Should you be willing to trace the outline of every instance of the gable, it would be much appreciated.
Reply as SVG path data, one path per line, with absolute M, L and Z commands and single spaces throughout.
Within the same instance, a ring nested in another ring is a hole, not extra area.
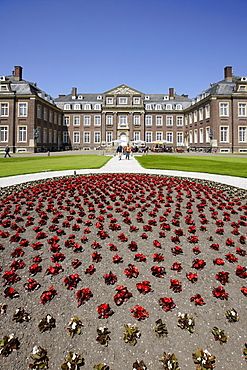
M 139 95 L 143 95 L 143 93 L 128 86 L 123 84 L 124 85 L 121 85 L 104 93 L 104 94 L 109 95 Z

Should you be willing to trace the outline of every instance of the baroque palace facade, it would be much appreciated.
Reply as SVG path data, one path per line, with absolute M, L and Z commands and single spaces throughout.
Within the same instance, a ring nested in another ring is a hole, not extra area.
M 38 88 L 36 84 L 22 79 L 22 67 L 16 66 L 11 76 L 0 76 L 0 150 L 4 150 L 5 146 L 9 145 L 11 152 L 36 152 L 72 149 L 85 150 L 104 148 L 110 148 L 116 140 L 120 140 L 124 143 L 134 142 L 139 143 L 144 142 L 150 147 L 160 142 L 173 149 L 182 151 L 187 149 L 223 152 L 247 152 L 247 76 L 237 77 L 232 74 L 232 67 L 224 67 L 224 79 L 212 85 L 192 100 L 186 95 L 177 95 L 171 87 L 167 94 L 146 94 L 125 85 L 121 85 L 108 91 L 96 94 L 78 93 L 77 88 L 73 87 L 71 93 L 67 95 L 60 95 L 55 99 Z

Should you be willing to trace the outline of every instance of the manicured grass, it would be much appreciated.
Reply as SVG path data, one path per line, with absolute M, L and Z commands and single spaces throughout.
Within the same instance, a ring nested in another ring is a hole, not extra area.
M 159 155 L 146 155 L 148 156 L 136 157 L 136 158 L 143 167 L 150 169 L 172 170 L 194 172 L 201 172 L 224 175 L 243 177 L 247 177 L 247 158 L 231 157 L 218 157 L 220 156 L 211 157 L 201 156 L 197 157 L 193 156 Z
M 0 158 L 0 177 L 5 177 L 15 175 L 19 175 L 40 172 L 68 170 L 74 169 L 75 170 L 79 169 L 98 168 L 102 167 L 111 157 L 108 157 L 96 155 L 69 155 L 65 156 L 60 156 L 33 157 L 22 157 Z

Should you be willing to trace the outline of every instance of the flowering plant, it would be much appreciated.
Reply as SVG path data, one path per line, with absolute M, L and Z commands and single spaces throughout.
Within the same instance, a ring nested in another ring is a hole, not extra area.
M 55 296 L 57 294 L 55 288 L 54 290 L 54 286 L 51 286 L 48 291 L 44 291 L 41 296 L 40 299 L 40 303 L 43 303 L 44 304 L 52 300 Z
M 18 339 L 14 337 L 14 334 L 12 334 L 8 336 L 4 336 L 2 340 L 0 342 L 0 355 L 6 357 L 14 350 L 15 350 L 19 349 L 20 343 Z
M 48 363 L 49 359 L 47 356 L 47 351 L 41 347 L 39 346 L 34 346 L 33 351 L 30 356 L 33 361 L 34 359 L 34 363 L 33 364 L 29 364 L 29 368 L 37 370 L 40 369 L 48 369 Z
M 78 301 L 78 307 L 79 307 L 92 297 L 94 295 L 90 292 L 92 291 L 88 288 L 84 288 L 84 289 L 76 291 L 76 298 Z
M 237 311 L 233 308 L 230 310 L 226 311 L 225 315 L 229 322 L 235 322 L 239 321 L 239 317 Z
M 195 329 L 194 330 L 195 322 L 195 321 L 193 317 L 188 315 L 187 313 L 180 313 L 179 311 L 178 316 L 178 323 L 177 325 L 183 329 L 187 329 L 190 333 L 193 333 Z
M 101 319 L 102 318 L 107 318 L 113 314 L 115 312 L 110 308 L 109 304 L 104 303 L 97 307 L 97 311 L 99 315 L 98 317 Z
M 215 366 L 215 356 L 211 355 L 207 350 L 198 349 L 195 353 L 192 354 L 193 362 L 199 366 L 195 367 L 199 370 L 213 369 Z
M 180 370 L 179 363 L 178 365 L 178 360 L 173 352 L 172 354 L 164 352 L 163 356 L 164 357 L 158 360 L 161 361 L 164 369 L 167 370 Z
M 135 361 L 133 364 L 133 369 L 131 370 L 147 370 L 147 368 L 144 362 L 142 360 L 139 362 L 140 361 Z
M 138 321 L 143 320 L 149 317 L 149 313 L 142 307 L 138 305 L 137 305 L 132 309 L 130 309 L 130 312 L 133 313 L 133 317 L 135 317 Z
M 167 312 L 176 307 L 176 304 L 174 303 L 172 298 L 171 298 L 164 297 L 159 299 L 159 303 L 163 310 Z
M 65 361 L 61 366 L 62 370 L 75 370 L 79 369 L 80 365 L 82 365 L 84 364 L 84 360 L 81 355 L 74 353 L 76 352 L 70 351 L 65 359 Z
M 117 306 L 119 306 L 124 302 L 128 300 L 128 299 L 132 297 L 132 293 L 129 292 L 127 288 L 128 287 L 122 286 L 117 286 L 116 290 L 117 292 L 114 297 L 113 299 Z
M 55 327 L 55 320 L 51 315 L 47 314 L 46 316 L 42 318 L 38 325 L 38 327 L 41 333 L 42 332 L 49 330 L 49 331 L 53 328 Z
M 140 331 L 139 330 L 135 325 L 131 326 L 130 324 L 124 324 L 125 329 L 123 333 L 124 333 L 124 339 L 125 343 L 128 343 L 134 346 L 137 342 L 137 340 L 141 335 Z
M 166 336 L 168 335 L 168 331 L 165 323 L 162 322 L 162 319 L 159 319 L 155 321 L 156 326 L 154 328 L 155 333 L 160 337 L 162 336 Z
M 227 341 L 227 337 L 224 332 L 225 331 L 217 328 L 218 327 L 213 327 L 212 332 L 212 333 L 214 336 L 215 341 L 219 341 L 221 345 Z
M 102 345 L 106 347 L 108 346 L 108 342 L 111 340 L 110 335 L 109 337 L 110 331 L 109 332 L 108 328 L 105 327 L 101 327 L 97 329 L 97 333 L 98 335 L 96 339 L 96 341 L 100 343 Z
M 81 320 L 76 316 L 74 316 L 70 321 L 68 325 L 67 329 L 69 332 L 70 338 L 73 338 L 75 334 L 78 334 L 78 336 L 81 332 L 81 327 L 83 326 Z
M 17 309 L 16 309 L 14 314 L 13 317 L 13 321 L 19 322 L 22 323 L 24 321 L 28 322 L 29 320 L 30 322 L 31 316 L 24 310 L 25 309 L 21 307 Z

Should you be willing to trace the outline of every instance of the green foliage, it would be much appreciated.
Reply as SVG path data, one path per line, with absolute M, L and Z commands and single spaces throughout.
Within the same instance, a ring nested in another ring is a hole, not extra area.
M 102 156 L 98 155 L 55 155 L 53 157 L 51 153 L 51 156 L 33 157 L 22 157 L 0 158 L 0 177 L 3 177 L 42 172 L 46 172 L 68 170 L 73 170 L 93 168 L 99 168 L 103 166 L 111 157 Z
M 19 347 L 20 343 L 18 339 L 14 337 L 14 334 L 12 334 L 8 336 L 4 336 L 4 337 L 0 342 L 0 355 L 6 357 L 14 350 L 17 350 Z
M 195 320 L 194 319 L 192 316 L 190 318 L 186 312 L 185 314 L 179 313 L 178 316 L 178 326 L 182 328 L 182 329 L 186 329 L 191 333 L 195 332 L 194 331 Z
M 172 155 L 167 155 L 150 155 L 139 157 L 136 156 L 136 158 L 141 165 L 145 168 L 151 169 L 170 170 L 184 171 L 193 172 L 199 172 L 216 174 L 234 176 L 243 177 L 247 177 L 247 158 L 231 157 L 209 156 L 190 156 L 184 155 L 180 156 Z
M 31 317 L 24 309 L 25 308 L 17 308 L 13 316 L 13 321 L 15 321 L 21 323 L 24 321 L 28 321 L 32 318 Z
M 110 370 L 109 366 L 105 364 L 100 364 L 98 365 L 94 365 L 94 368 L 92 369 L 97 370 Z
M 105 327 L 101 328 L 103 327 L 97 329 L 97 331 L 98 337 L 97 335 L 96 341 L 98 342 L 102 345 L 106 347 L 108 346 L 108 343 L 110 339 L 111 339 L 109 335 L 110 333 L 111 332 L 107 330 L 109 329 Z
M 192 353 L 192 357 L 194 362 L 197 366 L 196 365 L 196 370 L 202 370 L 211 369 L 215 368 L 215 356 L 211 355 L 207 350 L 198 349 L 195 353 Z
M 80 365 L 82 365 L 84 364 L 84 360 L 81 355 L 74 353 L 76 352 L 70 351 L 66 358 L 65 357 L 65 361 L 61 366 L 62 370 L 75 370 L 79 369 Z
M 138 328 L 139 327 L 133 326 L 129 326 L 131 325 L 124 324 L 125 329 L 124 332 L 124 340 L 125 342 L 130 344 L 134 346 L 137 342 L 137 340 L 140 336 L 141 334 Z
M 81 327 L 83 326 L 81 320 L 76 316 L 74 316 L 69 323 L 67 329 L 69 332 L 70 337 L 73 338 L 75 334 L 80 334 L 81 332 Z
M 147 368 L 144 362 L 142 360 L 139 362 L 140 361 L 135 361 L 133 364 L 133 369 L 131 370 L 147 370 Z
M 48 363 L 49 359 L 47 356 L 47 351 L 41 347 L 39 346 L 35 346 L 31 355 L 30 356 L 33 361 L 34 359 L 34 363 L 33 364 L 29 364 L 29 368 L 37 370 L 42 369 L 48 369 Z
M 55 320 L 51 315 L 47 314 L 45 317 L 44 316 L 40 322 L 39 321 L 38 327 L 41 333 L 42 332 L 49 330 L 49 331 L 53 328 L 55 327 Z
M 235 322 L 239 321 L 239 317 L 237 311 L 233 308 L 230 310 L 226 311 L 225 315 L 229 322 Z
M 160 337 L 162 336 L 166 336 L 168 335 L 168 331 L 165 323 L 162 322 L 162 319 L 159 319 L 155 322 L 156 326 L 154 328 L 155 333 Z
M 224 330 L 219 329 L 216 327 L 214 327 L 212 331 L 212 333 L 214 336 L 214 338 L 215 340 L 220 342 L 220 344 L 222 344 L 226 342 L 227 341 L 227 337 L 224 332 Z
M 180 370 L 179 363 L 178 365 L 178 360 L 173 352 L 172 354 L 164 352 L 164 357 L 158 360 L 161 361 L 165 370 Z

